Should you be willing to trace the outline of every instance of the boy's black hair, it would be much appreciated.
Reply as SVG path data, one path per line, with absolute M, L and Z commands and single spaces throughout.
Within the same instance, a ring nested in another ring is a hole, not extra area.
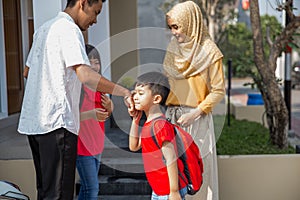
M 68 0 L 67 2 L 67 6 L 65 7 L 73 7 L 76 3 L 78 0 Z M 89 7 L 90 6 L 91 6 L 95 3 L 97 3 L 101 0 L 88 0 Z M 106 0 L 102 0 L 103 4 Z
M 152 93 L 152 95 L 159 95 L 162 97 L 162 101 L 159 104 L 164 106 L 168 96 L 169 95 L 170 87 L 168 80 L 168 79 L 166 76 L 159 72 L 149 72 L 139 76 L 137 79 L 136 86 L 140 86 L 143 85 L 148 86 Z

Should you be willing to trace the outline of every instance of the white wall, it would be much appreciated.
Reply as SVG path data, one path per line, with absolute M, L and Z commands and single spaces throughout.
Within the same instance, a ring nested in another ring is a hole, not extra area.
M 111 79 L 110 60 L 110 44 L 109 37 L 110 33 L 109 20 L 109 0 L 107 0 L 103 5 L 103 9 L 101 13 L 98 17 L 98 23 L 90 28 L 88 32 L 89 43 L 97 47 L 101 55 L 102 61 L 102 73 L 106 78 Z M 52 0 L 50 4 L 48 1 L 42 0 L 32 0 L 33 11 L 34 25 L 35 30 L 41 25 L 48 20 L 56 16 L 59 12 L 64 10 L 66 6 L 67 0 Z M 0 118 L 4 118 L 8 116 L 7 93 L 5 53 L 4 27 L 3 22 L 3 17 L 0 13 Z M 27 10 L 28 2 L 26 1 L 20 0 L 21 2 L 22 31 L 23 49 L 23 59 L 25 64 L 29 49 L 28 38 L 28 15 Z M 0 12 L 3 13 L 2 5 L 2 1 L 0 0 Z
M 109 15 L 109 1 L 107 0 L 107 1 L 103 3 L 103 7 L 102 10 L 97 19 L 97 23 L 88 29 L 88 43 L 96 47 L 100 53 L 101 59 L 102 68 L 101 69 L 102 75 L 111 80 L 111 68 L 110 41 L 110 36 Z
M 30 17 L 28 12 L 29 8 L 28 10 L 29 3 L 28 0 L 25 1 L 21 0 L 21 17 L 22 35 L 22 46 L 23 58 L 24 68 L 25 66 L 25 65 L 28 53 L 29 53 L 29 47 L 30 45 L 28 40 L 29 36 L 28 24 L 28 20 Z M 24 80 L 25 82 L 26 84 L 26 80 Z
M 6 81 L 6 77 L 5 50 L 4 31 L 3 16 L 4 15 L 0 14 L 0 96 L 0 119 L 8 116 L 7 99 L 7 92 Z M 0 13 L 3 13 L 2 9 L 3 11 L 2 1 L 0 1 Z
M 102 73 L 106 78 L 111 79 L 110 62 L 110 49 L 109 34 L 110 36 L 109 27 L 109 2 L 108 0 L 103 4 L 102 13 L 97 17 L 98 22 L 91 27 L 88 31 L 88 42 L 94 46 L 98 48 L 101 56 L 102 69 Z M 45 1 L 37 0 L 33 0 L 33 5 L 34 25 L 35 29 L 48 20 L 56 16 L 58 12 L 63 11 L 66 6 L 67 0 L 52 0 L 51 3 Z
M 54 17 L 58 14 L 58 12 L 62 11 L 61 5 L 62 7 L 62 0 L 51 0 L 51 2 L 43 0 L 33 0 L 33 10 L 34 22 L 34 26 L 35 30 L 41 25 L 48 20 Z

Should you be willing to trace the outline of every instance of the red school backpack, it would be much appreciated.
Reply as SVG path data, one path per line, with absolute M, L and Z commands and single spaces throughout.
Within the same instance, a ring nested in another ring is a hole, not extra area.
M 203 172 L 203 162 L 201 156 L 200 151 L 198 147 L 195 143 L 191 135 L 178 126 L 173 123 L 174 131 L 177 149 L 178 157 L 182 162 L 184 166 L 184 173 L 185 177 L 179 172 L 179 176 L 184 180 L 187 185 L 187 193 L 191 195 L 195 194 L 199 191 L 201 186 L 203 182 L 202 176 Z M 151 134 L 155 144 L 160 150 L 160 147 L 158 143 L 153 130 L 154 124 L 157 120 L 163 120 L 167 123 L 171 123 L 162 117 L 158 117 L 160 118 L 155 119 L 152 126 L 151 130 Z

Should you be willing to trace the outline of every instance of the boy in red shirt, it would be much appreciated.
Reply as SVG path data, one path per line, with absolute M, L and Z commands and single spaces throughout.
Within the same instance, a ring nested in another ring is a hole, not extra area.
M 130 131 L 129 144 L 130 151 L 137 151 L 142 148 L 142 155 L 144 163 L 144 167 L 147 179 L 153 191 L 151 200 L 161 200 L 165 199 L 174 200 L 183 200 L 187 192 L 186 184 L 178 174 L 178 170 L 183 174 L 184 167 L 181 161 L 177 157 L 176 143 L 174 134 L 173 125 L 166 120 L 155 120 L 158 118 L 164 117 L 160 107 L 164 105 L 169 93 L 169 85 L 167 77 L 158 72 L 149 72 L 138 77 L 133 96 L 136 111 L 134 115 Z M 147 118 L 147 119 L 139 135 L 139 124 L 143 110 Z M 161 148 L 159 150 L 151 134 L 154 134 L 158 143 Z

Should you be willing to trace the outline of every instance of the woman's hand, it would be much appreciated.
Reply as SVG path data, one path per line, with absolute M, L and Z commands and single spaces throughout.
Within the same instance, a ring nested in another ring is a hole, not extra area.
M 184 127 L 191 125 L 202 113 L 202 110 L 200 108 L 196 108 L 194 109 L 193 109 L 188 113 L 183 114 L 177 121 L 178 124 Z

